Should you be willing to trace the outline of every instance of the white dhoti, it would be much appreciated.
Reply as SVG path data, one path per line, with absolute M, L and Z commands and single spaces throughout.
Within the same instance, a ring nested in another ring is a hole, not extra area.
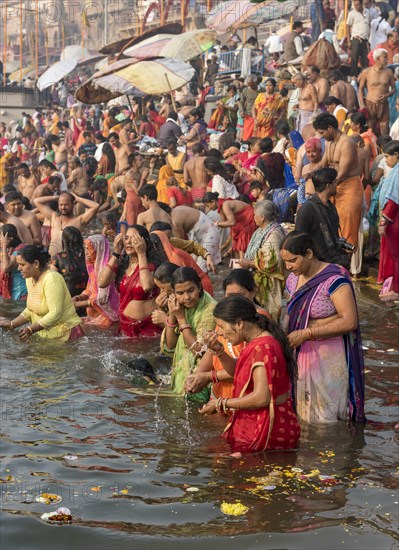
M 210 253 L 216 266 L 221 262 L 220 241 L 220 234 L 219 230 L 203 212 L 200 212 L 200 216 L 197 222 L 188 234 L 189 239 L 199 243 Z M 202 258 L 197 258 L 197 262 L 201 269 L 206 269 L 206 261 Z

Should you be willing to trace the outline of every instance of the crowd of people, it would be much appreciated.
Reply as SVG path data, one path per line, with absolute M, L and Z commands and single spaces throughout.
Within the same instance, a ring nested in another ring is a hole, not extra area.
M 0 297 L 27 302 L 24 310 L 13 320 L 2 318 L 0 327 L 17 332 L 21 342 L 53 340 L 66 343 L 91 332 L 91 326 L 133 339 L 150 338 L 171 360 L 171 392 L 202 402 L 202 415 L 233 413 L 224 434 L 235 452 L 296 448 L 300 437 L 300 421 L 324 425 L 343 419 L 364 423 L 364 362 L 356 300 L 352 279 L 361 274 L 363 253 L 380 256 L 378 282 L 382 285 L 381 300 L 399 300 L 398 214 L 399 204 L 399 85 L 388 65 L 390 53 L 375 30 L 375 18 L 388 24 L 385 15 L 378 12 L 370 26 L 374 47 L 372 67 L 365 68 L 358 27 L 371 13 L 355 0 L 347 20 L 351 33 L 352 84 L 337 69 L 326 78 L 315 65 L 294 73 L 290 81 L 252 75 L 229 84 L 209 120 L 205 120 L 205 97 L 214 89 L 216 81 L 200 83 L 196 106 L 191 104 L 191 93 L 157 98 L 134 98 L 131 104 L 100 109 L 82 105 L 25 114 L 14 129 L 2 126 L 0 170 Z M 223 282 L 224 298 L 218 303 L 214 296 L 213 275 L 224 263 L 231 265 Z M 286 53 L 297 47 L 303 24 L 296 21 L 285 45 Z M 387 37 L 398 41 L 398 31 L 390 27 Z M 287 315 L 282 314 L 284 293 L 288 298 Z M 365 240 L 365 221 L 369 227 Z

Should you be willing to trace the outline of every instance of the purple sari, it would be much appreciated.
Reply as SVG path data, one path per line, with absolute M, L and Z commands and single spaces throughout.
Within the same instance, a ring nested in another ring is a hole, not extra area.
M 300 288 L 293 294 L 288 304 L 289 322 L 289 333 L 307 328 L 309 319 L 311 306 L 321 284 L 332 276 L 337 275 L 346 279 L 351 289 L 353 296 L 356 302 L 354 289 L 349 275 L 345 268 L 334 264 L 330 264 Z M 356 422 L 366 422 L 364 411 L 364 361 L 359 323 L 356 330 L 342 336 L 344 342 L 346 361 L 348 366 L 349 380 L 349 398 L 350 420 Z M 299 353 L 300 347 L 295 349 L 296 357 Z

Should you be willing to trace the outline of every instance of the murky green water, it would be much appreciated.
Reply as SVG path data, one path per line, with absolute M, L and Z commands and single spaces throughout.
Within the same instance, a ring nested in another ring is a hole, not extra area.
M 95 332 L 77 343 L 56 347 L 50 344 L 46 347 L 21 345 L 12 334 L 3 334 L 1 342 L 2 440 L 1 447 L 2 549 L 38 548 L 51 549 L 143 548 L 314 549 L 398 549 L 397 515 L 398 507 L 397 431 L 393 427 L 399 420 L 397 374 L 398 352 L 397 312 L 377 303 L 374 292 L 363 288 L 361 292 L 360 313 L 367 363 L 367 415 L 370 422 L 355 433 L 340 424 L 327 428 L 304 428 L 299 452 L 293 453 L 272 453 L 233 459 L 219 436 L 225 424 L 224 418 L 200 418 L 193 403 L 188 405 L 182 399 L 130 393 L 129 372 L 124 363 L 131 353 L 143 353 L 157 366 L 161 363 L 156 357 L 157 340 L 133 343 L 108 333 Z M 40 520 L 41 514 L 58 508 L 35 502 L 35 497 L 44 491 L 62 495 L 62 505 L 71 509 L 75 521 L 70 526 L 50 526 Z M 301 468 L 306 475 L 317 469 L 323 475 L 333 475 L 338 483 L 332 487 L 322 483 L 318 476 L 299 481 L 292 475 L 291 468 Z M 220 510 L 221 503 L 240 501 L 250 509 L 241 517 L 225 516 Z M 10 316 L 16 313 L 15 305 L 0 302 L 0 315 Z M 188 487 L 198 488 L 198 492 L 187 492 Z M 273 471 L 282 475 L 271 477 Z

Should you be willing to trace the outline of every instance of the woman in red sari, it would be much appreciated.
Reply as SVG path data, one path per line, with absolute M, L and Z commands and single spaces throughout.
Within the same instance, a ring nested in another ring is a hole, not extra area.
M 238 259 L 243 259 L 252 236 L 257 229 L 254 218 L 254 209 L 252 205 L 237 199 L 234 200 L 228 199 L 219 201 L 219 211 L 222 219 L 214 224 L 220 228 L 231 228 L 231 236 L 233 244 L 233 251 Z
M 254 136 L 259 138 L 272 137 L 275 135 L 275 125 L 277 121 L 285 116 L 286 105 L 283 98 L 280 94 L 275 92 L 276 82 L 273 78 L 268 78 L 265 83 L 265 93 L 259 93 L 254 103 L 252 116 L 255 122 L 254 127 Z
M 282 449 L 293 449 L 297 447 L 300 435 L 300 428 L 291 398 L 291 389 L 296 377 L 296 364 L 285 334 L 273 321 L 257 313 L 254 303 L 242 296 L 232 295 L 222 300 L 213 311 L 217 326 L 222 335 L 230 341 L 233 347 L 245 342 L 245 347 L 237 361 L 229 356 L 217 339 L 216 333 L 208 338 L 208 347 L 219 356 L 225 370 L 234 375 L 233 397 L 210 401 L 201 410 L 201 414 L 210 415 L 221 410 L 225 412 L 232 411 L 232 416 L 223 434 L 234 452 L 243 453 Z
M 253 137 L 248 140 L 249 147 L 248 152 L 238 153 L 227 160 L 225 164 L 231 164 L 236 168 L 241 180 L 241 184 L 237 187 L 240 193 L 247 194 L 249 193 L 251 183 L 253 183 L 251 176 L 253 167 L 257 166 L 258 161 L 262 154 L 260 143 L 261 139 L 257 137 Z
M 135 225 L 127 229 L 124 244 L 122 234 L 118 235 L 114 241 L 113 252 L 111 257 L 104 269 L 100 272 L 98 281 L 100 288 L 105 288 L 115 281 L 120 295 L 119 312 L 120 327 L 118 332 L 132 338 L 152 337 L 160 334 L 161 329 L 152 323 L 151 316 L 156 306 L 155 301 L 157 294 L 157 288 L 154 283 L 153 273 L 162 262 L 155 252 L 148 232 L 143 226 Z M 127 256 L 122 258 L 123 247 Z

